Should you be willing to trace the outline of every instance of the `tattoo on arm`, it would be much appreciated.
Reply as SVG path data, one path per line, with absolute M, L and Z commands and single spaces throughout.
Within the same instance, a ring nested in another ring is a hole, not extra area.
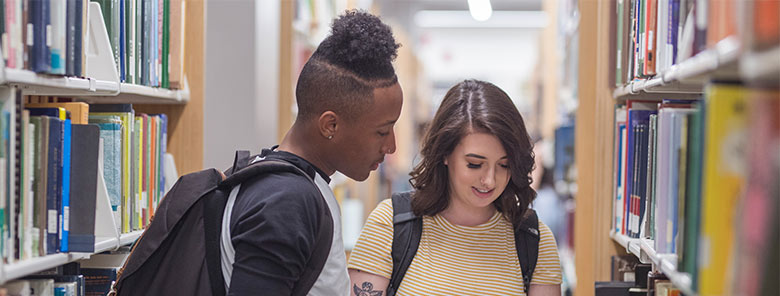
M 356 285 L 357 284 L 353 285 L 353 290 L 356 296 L 381 296 L 383 295 L 383 291 L 375 290 L 373 290 L 373 284 L 370 282 L 363 282 L 362 284 L 362 288 L 360 288 Z

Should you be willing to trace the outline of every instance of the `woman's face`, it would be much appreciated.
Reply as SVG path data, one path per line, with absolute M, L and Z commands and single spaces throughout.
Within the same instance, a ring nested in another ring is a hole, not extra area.
M 510 179 L 510 173 L 507 153 L 498 138 L 492 134 L 482 133 L 470 133 L 463 137 L 450 155 L 445 158 L 445 164 L 448 168 L 449 176 L 450 199 L 451 206 L 475 209 L 482 209 L 491 205 L 499 197 L 506 187 Z

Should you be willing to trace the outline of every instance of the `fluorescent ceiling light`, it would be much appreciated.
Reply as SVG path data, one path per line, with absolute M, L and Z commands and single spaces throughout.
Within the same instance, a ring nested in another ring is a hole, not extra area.
M 469 10 L 472 17 L 476 20 L 481 22 L 486 21 L 491 17 L 492 12 L 492 8 L 490 0 L 468 0 Z
M 420 10 L 414 16 L 415 23 L 418 27 L 425 28 L 543 28 L 547 26 L 547 14 L 543 11 L 493 11 L 492 17 L 485 21 L 478 21 L 474 19 L 469 11 L 461 10 Z

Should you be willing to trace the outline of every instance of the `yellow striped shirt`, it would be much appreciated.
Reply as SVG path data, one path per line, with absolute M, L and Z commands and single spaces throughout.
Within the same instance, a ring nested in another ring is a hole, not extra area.
M 423 231 L 418 250 L 398 290 L 398 295 L 525 295 L 520 267 L 515 246 L 512 224 L 497 212 L 489 221 L 483 224 L 471 227 L 452 224 L 440 215 L 423 217 Z M 390 278 L 392 270 L 391 248 L 393 235 L 392 211 L 392 203 L 389 199 L 382 202 L 370 215 L 350 256 L 348 268 L 355 269 L 385 277 Z M 540 240 L 538 261 L 532 279 L 532 284 L 560 284 L 562 279 L 560 263 L 555 240 L 549 228 L 540 221 Z

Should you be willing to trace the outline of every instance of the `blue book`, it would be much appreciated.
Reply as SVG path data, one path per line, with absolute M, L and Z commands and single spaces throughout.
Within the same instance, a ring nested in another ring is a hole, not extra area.
M 627 204 L 624 217 L 628 218 L 626 222 L 626 234 L 630 237 L 635 236 L 635 231 L 638 235 L 638 228 L 636 224 L 632 225 L 632 219 L 637 219 L 633 216 L 638 214 L 638 212 L 631 212 L 634 206 L 631 194 L 635 192 L 634 183 L 634 174 L 637 172 L 635 167 L 636 163 L 634 159 L 636 156 L 637 141 L 639 138 L 635 133 L 637 127 L 641 124 L 648 125 L 649 123 L 649 116 L 652 114 L 657 114 L 657 110 L 644 110 L 628 109 L 627 130 L 627 157 L 626 164 L 627 166 L 625 187 L 626 185 L 626 200 Z
M 618 133 L 614 136 L 618 137 L 617 158 L 617 169 L 616 188 L 621 191 L 617 192 L 616 197 L 617 200 L 615 205 L 616 207 L 624 205 L 624 192 L 622 192 L 623 184 L 624 181 L 622 177 L 624 173 L 623 158 L 619 156 L 621 156 L 624 148 L 621 144 L 623 143 L 623 132 L 625 131 L 626 127 L 625 123 L 620 123 L 618 126 Z M 624 229 L 623 226 L 623 221 L 626 217 L 615 214 L 615 230 L 618 234 L 622 234 Z
M 0 229 L 0 246 L 5 250 L 7 242 L 6 234 L 9 233 L 10 223 L 9 217 L 12 217 L 12 210 L 10 206 L 10 200 L 11 193 L 9 184 L 11 183 L 11 175 L 13 174 L 6 173 L 5 180 L 0 180 L 0 182 L 4 182 L 5 192 L 0 192 L 0 194 L 6 195 L 5 203 L 0 211 L 0 225 L 2 225 L 2 229 Z M 2 111 L 2 117 L 0 125 L 2 127 L 0 141 L 0 152 L 5 159 L 5 168 L 6 172 L 12 172 L 11 161 L 9 161 L 10 153 L 10 133 L 11 113 L 7 111 Z
M 679 19 L 680 9 L 680 0 L 669 0 L 669 19 L 670 17 L 667 36 L 667 44 L 672 45 L 672 63 L 673 65 L 677 63 L 678 39 L 679 29 L 679 25 L 680 17 Z
M 103 175 L 112 207 L 115 212 L 121 204 L 122 177 L 121 179 L 122 159 L 122 122 L 120 116 L 100 116 L 90 115 L 90 123 L 96 123 L 100 130 L 99 134 L 103 142 L 103 158 L 104 168 Z
M 157 176 L 159 176 L 158 180 L 159 196 L 161 199 L 165 193 L 164 161 L 164 156 L 167 151 L 167 126 L 168 120 L 167 115 L 163 114 L 156 114 L 159 118 L 160 132 L 158 136 L 159 158 L 159 164 L 158 169 Z
M 61 226 L 60 239 L 60 251 L 64 253 L 68 251 L 70 216 L 70 189 L 71 185 L 70 181 L 71 177 L 71 119 L 65 119 L 63 126 L 62 167 L 62 198 L 61 196 L 62 203 L 59 222 Z
M 150 38 L 151 30 L 150 26 L 151 20 L 151 0 L 147 0 L 143 2 L 143 7 L 138 9 L 142 10 L 142 35 L 141 33 L 142 41 L 141 40 L 142 48 L 141 59 L 142 61 L 141 84 L 147 86 L 151 85 L 150 82 L 150 67 L 151 63 L 150 56 Z
M 40 73 L 49 72 L 51 62 L 50 49 L 47 45 L 47 28 L 50 24 L 50 1 L 29 1 L 29 9 L 32 27 L 33 41 L 30 57 L 30 67 L 32 71 Z
M 60 108 L 36 108 L 38 107 L 31 108 L 27 107 L 29 108 L 24 108 L 30 111 L 30 116 L 47 116 L 61 119 L 61 112 Z

